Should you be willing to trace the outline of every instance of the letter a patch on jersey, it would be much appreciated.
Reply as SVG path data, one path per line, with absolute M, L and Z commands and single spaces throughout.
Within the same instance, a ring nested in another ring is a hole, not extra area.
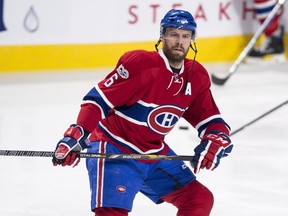
M 191 84 L 192 83 L 188 82 L 185 89 L 185 95 L 192 95 L 192 91 Z

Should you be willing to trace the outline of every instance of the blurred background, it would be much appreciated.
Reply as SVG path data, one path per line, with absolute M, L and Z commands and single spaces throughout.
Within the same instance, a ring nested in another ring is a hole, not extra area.
M 83 96 L 114 67 L 121 55 L 128 50 L 137 49 L 154 50 L 154 45 L 159 37 L 159 23 L 166 12 L 172 8 L 186 9 L 192 13 L 198 25 L 196 42 L 198 49 L 197 60 L 203 64 L 210 73 L 225 73 L 237 58 L 259 26 L 253 13 L 251 0 L 219 0 L 167 1 L 151 0 L 143 1 L 121 0 L 108 0 L 104 1 L 90 0 L 0 0 L 0 150 L 27 150 L 52 151 L 68 126 L 75 122 Z M 235 145 L 233 154 L 222 162 L 215 172 L 201 171 L 197 178 L 214 193 L 216 201 L 211 216 L 255 216 L 288 215 L 288 208 L 286 204 L 288 197 L 288 155 L 288 105 L 278 109 L 231 137 Z M 0 155 L 0 216 L 94 215 L 90 212 L 90 194 L 84 159 L 76 168 L 53 167 L 50 158 L 5 157 Z M 213 94 L 223 116 L 234 131 L 288 99 L 288 64 L 263 62 L 250 64 L 243 62 L 237 71 L 223 87 L 212 84 Z M 191 155 L 199 140 L 194 129 L 181 120 L 173 132 L 167 137 L 167 141 L 178 154 Z M 139 193 L 135 200 L 132 216 L 161 215 L 171 216 L 176 214 L 176 208 L 165 203 L 157 206 Z M 287 17 L 288 3 L 286 2 L 281 22 L 288 30 Z M 285 32 L 286 57 L 288 57 L 288 36 Z M 187 126 L 189 130 L 180 130 L 179 126 Z
M 197 36 L 197 44 L 199 51 L 196 59 L 202 62 L 225 62 L 234 61 L 247 44 L 248 41 L 260 25 L 256 20 L 251 0 L 239 0 L 235 1 L 223 0 L 165 1 L 151 0 L 147 1 L 115 0 L 98 1 L 94 0 L 48 0 L 0 0 L 0 71 L 4 72 L 13 71 L 31 70 L 62 69 L 113 67 L 121 54 L 126 51 L 133 49 L 139 49 L 154 50 L 154 45 L 159 37 L 159 23 L 167 11 L 172 8 L 185 9 L 192 13 L 198 25 Z M 288 29 L 287 9 L 282 17 L 282 24 Z M 287 42 L 287 33 L 284 38 Z M 285 43 L 287 52 L 287 43 Z

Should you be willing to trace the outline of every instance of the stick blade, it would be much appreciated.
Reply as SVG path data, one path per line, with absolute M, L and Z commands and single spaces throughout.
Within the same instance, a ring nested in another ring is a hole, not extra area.
M 212 83 L 216 84 L 217 85 L 222 85 L 220 86 L 224 85 L 229 78 L 230 76 L 225 77 L 221 78 L 216 76 L 213 74 L 211 76 Z

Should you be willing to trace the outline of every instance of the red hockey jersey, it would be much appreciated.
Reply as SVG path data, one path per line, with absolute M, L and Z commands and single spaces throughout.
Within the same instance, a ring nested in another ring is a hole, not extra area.
M 162 50 L 158 52 L 154 51 L 150 52 L 142 50 L 136 50 L 125 53 L 120 59 L 114 70 L 103 80 L 96 85 L 84 98 L 77 121 L 84 129 L 92 133 L 89 139 L 92 141 L 99 140 L 104 140 L 112 142 L 117 146 L 125 153 L 134 153 L 149 154 L 153 153 L 162 154 L 166 154 L 168 147 L 164 141 L 165 136 L 170 132 L 181 117 L 185 118 L 193 127 L 197 129 L 200 138 L 209 130 L 217 130 L 229 134 L 229 127 L 222 118 L 212 96 L 210 89 L 211 84 L 209 75 L 205 68 L 195 60 L 193 70 L 191 71 L 193 61 L 188 59 L 184 59 L 184 64 L 179 73 L 173 72 Z

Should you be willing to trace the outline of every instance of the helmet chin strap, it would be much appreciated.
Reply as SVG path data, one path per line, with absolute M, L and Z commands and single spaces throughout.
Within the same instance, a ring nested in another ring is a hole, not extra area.
M 190 43 L 190 47 L 194 52 L 194 56 L 193 60 L 197 59 L 196 58 L 196 56 L 198 51 L 196 46 L 196 42 L 193 42 L 194 47 L 193 48 L 192 43 Z M 160 50 L 158 50 L 158 46 L 159 46 L 161 42 L 161 38 L 159 38 L 159 39 L 155 45 L 154 45 L 157 52 Z
M 190 44 L 190 48 L 194 51 L 195 55 L 194 56 L 194 61 L 196 59 L 196 55 L 198 51 L 196 46 L 196 42 L 194 40 L 193 45 L 195 46 L 193 47 L 191 42 Z
M 190 43 L 190 47 L 194 52 L 194 56 L 192 64 L 189 72 L 188 73 L 187 78 L 184 89 L 183 88 L 183 93 L 185 93 L 186 92 L 189 85 L 191 85 L 191 83 L 189 81 L 190 77 L 194 67 L 195 59 L 196 61 L 196 56 L 198 51 L 197 48 L 195 40 L 193 43 L 194 47 L 193 48 L 192 43 Z
M 159 39 L 155 45 L 154 45 L 157 52 L 158 52 L 158 47 L 161 42 L 161 38 L 159 38 Z

